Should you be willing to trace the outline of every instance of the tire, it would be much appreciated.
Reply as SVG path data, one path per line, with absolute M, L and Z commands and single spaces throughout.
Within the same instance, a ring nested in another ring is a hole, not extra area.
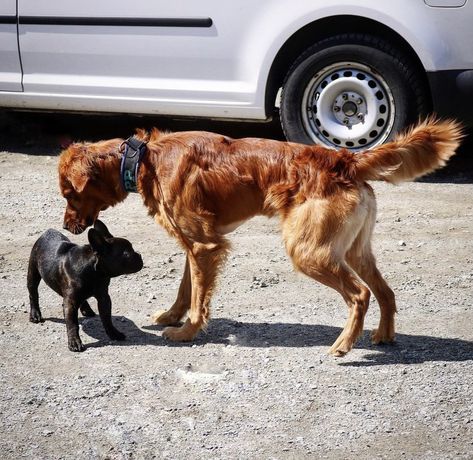
M 426 97 L 422 82 L 411 60 L 383 40 L 365 34 L 344 34 L 322 40 L 308 49 L 297 59 L 287 75 L 283 85 L 280 107 L 280 119 L 286 138 L 290 141 L 308 144 L 318 143 L 333 148 L 345 147 L 355 151 L 369 148 L 387 141 L 426 111 Z

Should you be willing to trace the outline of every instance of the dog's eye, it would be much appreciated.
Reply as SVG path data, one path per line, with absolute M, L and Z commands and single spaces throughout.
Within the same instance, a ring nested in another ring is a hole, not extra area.
M 71 197 L 72 191 L 69 189 L 65 189 L 67 190 L 63 190 L 63 197 L 67 199 Z

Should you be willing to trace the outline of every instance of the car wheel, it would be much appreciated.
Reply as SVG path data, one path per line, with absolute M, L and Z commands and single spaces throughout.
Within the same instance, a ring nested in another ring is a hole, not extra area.
M 317 43 L 307 50 L 297 59 L 287 75 L 283 87 L 280 106 L 280 116 L 283 130 L 288 140 L 308 144 L 318 143 L 330 147 L 344 147 L 355 151 L 369 148 L 387 141 L 397 132 L 425 112 L 426 99 L 421 80 L 414 69 L 414 65 L 398 51 L 383 40 L 371 36 L 358 34 L 347 34 L 326 39 Z

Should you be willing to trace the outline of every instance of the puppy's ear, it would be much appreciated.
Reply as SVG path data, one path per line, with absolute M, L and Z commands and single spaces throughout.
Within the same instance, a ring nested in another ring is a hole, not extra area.
M 94 229 L 98 231 L 103 237 L 108 238 L 113 238 L 112 234 L 109 231 L 105 224 L 101 221 L 97 219 L 94 224 Z
M 107 244 L 106 240 L 105 239 L 100 232 L 99 232 L 93 228 L 91 228 L 88 232 L 88 239 L 90 244 L 94 251 L 98 253 L 102 253 L 105 248 Z

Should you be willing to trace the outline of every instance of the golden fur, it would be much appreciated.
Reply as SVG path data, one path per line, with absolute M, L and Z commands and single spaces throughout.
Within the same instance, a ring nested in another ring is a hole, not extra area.
M 138 190 L 151 216 L 181 243 L 187 255 L 184 273 L 176 301 L 168 311 L 156 313 L 153 318 L 156 323 L 167 326 L 162 335 L 176 341 L 192 340 L 209 319 L 209 306 L 217 275 L 231 246 L 224 234 L 255 215 L 281 216 L 283 241 L 296 269 L 339 292 L 349 307 L 348 322 L 330 350 L 334 355 L 343 355 L 349 351 L 362 330 L 371 290 L 378 300 L 381 313 L 379 326 L 372 334 L 372 343 L 391 342 L 394 338 L 394 316 L 396 309 L 394 294 L 377 269 L 371 247 L 371 237 L 375 221 L 376 205 L 374 192 L 365 181 L 375 179 L 396 182 L 414 179 L 443 165 L 454 153 L 462 136 L 460 126 L 452 121 L 441 121 L 431 118 L 400 135 L 393 141 L 361 153 L 263 139 L 249 138 L 236 140 L 217 134 L 205 132 L 149 133 L 138 131 L 137 136 L 148 142 L 138 177 Z M 99 212 L 124 200 L 127 195 L 120 183 L 121 138 L 93 143 L 73 144 L 61 154 L 59 165 L 60 189 L 67 202 L 63 226 L 77 234 L 94 222 Z M 189 318 L 179 327 L 175 327 L 187 314 Z

